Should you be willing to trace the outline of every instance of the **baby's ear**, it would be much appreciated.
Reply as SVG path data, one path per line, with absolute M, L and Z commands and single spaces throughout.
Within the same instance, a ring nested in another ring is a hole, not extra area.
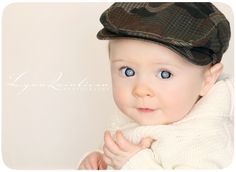
M 200 94 L 200 96 L 203 96 L 207 94 L 207 93 L 212 87 L 221 74 L 223 70 L 223 65 L 222 63 L 218 63 L 214 65 L 209 67 L 204 73 L 204 79 L 202 88 Z

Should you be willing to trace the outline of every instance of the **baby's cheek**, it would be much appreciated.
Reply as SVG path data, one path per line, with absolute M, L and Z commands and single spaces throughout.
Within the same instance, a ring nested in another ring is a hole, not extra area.
M 177 96 L 168 96 L 168 99 L 167 96 L 165 100 L 162 100 L 163 109 L 162 109 L 164 114 L 170 119 L 174 121 L 181 119 L 186 113 L 189 105 L 188 104 L 190 103 L 185 101 L 185 98 L 180 95 L 178 95 L 177 98 L 172 98 Z
M 127 88 L 121 87 L 122 86 L 118 87 L 120 86 L 116 87 L 113 87 L 113 95 L 115 102 L 120 109 L 122 109 L 128 105 L 130 103 L 128 103 L 130 99 L 129 95 L 131 95 L 127 92 Z
M 178 101 L 173 102 L 171 110 L 172 110 L 171 113 L 174 116 L 175 120 L 179 120 L 186 116 L 191 110 L 194 103 L 192 99 L 191 98 L 187 99 L 185 98 L 187 97 L 182 97 L 182 99 L 180 98 L 179 97 Z
M 127 99 L 127 92 L 126 94 L 124 90 L 122 91 L 121 89 L 117 89 L 115 90 L 114 91 L 113 95 L 115 100 L 117 104 L 125 104 L 125 103 Z

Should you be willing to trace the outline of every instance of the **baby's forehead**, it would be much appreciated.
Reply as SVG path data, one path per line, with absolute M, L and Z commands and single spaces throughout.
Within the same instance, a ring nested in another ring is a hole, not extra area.
M 176 52 L 164 45 L 154 42 L 137 39 L 131 39 L 127 38 L 125 39 L 119 39 L 111 40 L 109 41 L 110 47 L 110 51 L 109 56 L 112 63 L 120 63 L 123 65 L 146 66 L 152 66 L 154 67 L 159 65 L 160 66 L 170 66 L 181 69 L 186 69 L 190 70 L 196 68 L 200 69 L 204 69 L 206 67 L 204 66 L 196 65 L 190 62 L 186 58 L 181 56 Z
M 111 40 L 109 41 L 109 45 L 110 57 L 114 59 L 124 59 L 122 60 L 129 59 L 137 60 L 140 58 L 144 57 L 147 61 L 149 60 L 153 60 L 154 62 L 161 61 L 171 62 L 172 61 L 183 61 L 182 57 L 177 53 L 171 49 L 167 46 L 154 42 L 144 40 L 136 39 L 131 39 L 127 38 L 125 39 L 119 39 Z

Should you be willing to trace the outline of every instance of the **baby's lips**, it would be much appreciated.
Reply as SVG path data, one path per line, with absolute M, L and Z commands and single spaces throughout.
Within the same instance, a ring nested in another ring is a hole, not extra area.
M 157 109 L 149 108 L 138 108 L 137 107 L 138 111 L 147 113 L 148 112 L 153 112 Z

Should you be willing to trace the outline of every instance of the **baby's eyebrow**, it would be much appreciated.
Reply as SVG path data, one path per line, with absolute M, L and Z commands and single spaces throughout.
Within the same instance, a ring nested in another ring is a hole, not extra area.
M 176 68 L 180 68 L 182 67 L 176 64 L 166 63 L 155 62 L 157 63 L 152 63 L 155 64 L 165 66 L 171 66 Z
M 178 69 L 182 67 L 180 66 L 179 65 L 166 62 L 153 62 L 149 64 L 151 65 L 155 65 L 164 66 L 168 66 L 176 68 L 178 68 Z M 129 61 L 125 59 L 119 59 L 121 58 L 117 59 L 111 60 L 111 63 L 120 63 L 118 62 L 122 63 L 135 64 L 137 63 L 130 61 Z
M 121 59 L 114 59 L 116 60 L 111 60 L 112 63 L 119 62 L 129 62 L 127 60 Z

